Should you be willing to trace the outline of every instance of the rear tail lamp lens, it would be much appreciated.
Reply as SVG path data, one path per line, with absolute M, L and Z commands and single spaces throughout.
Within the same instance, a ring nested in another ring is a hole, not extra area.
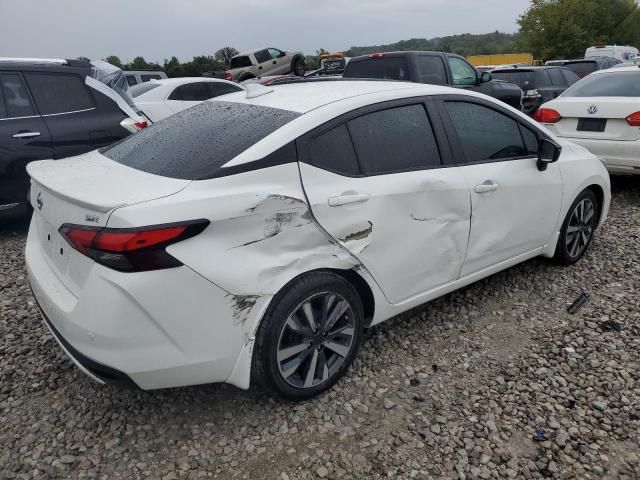
M 373 53 L 368 55 L 369 58 L 378 59 L 385 57 L 383 53 Z
M 120 123 L 121 126 L 132 133 L 136 133 L 148 127 L 148 120 L 136 120 L 128 117 L 123 120 Z
M 551 124 L 556 123 L 562 119 L 560 113 L 555 110 L 547 108 L 539 108 L 534 115 L 534 119 L 540 123 L 544 123 Z
M 197 220 L 176 224 L 171 224 L 129 229 L 103 228 L 79 225 L 65 224 L 60 227 L 59 232 L 74 249 L 106 267 L 125 272 L 134 272 L 154 270 L 176 267 L 183 264 L 166 251 L 167 246 L 192 237 L 202 232 L 210 222 L 206 220 Z
M 632 114 L 627 117 L 626 120 L 629 125 L 633 127 L 640 127 L 640 111 Z
M 229 70 L 225 71 L 225 79 L 228 81 L 232 81 L 233 79 L 232 74 Z

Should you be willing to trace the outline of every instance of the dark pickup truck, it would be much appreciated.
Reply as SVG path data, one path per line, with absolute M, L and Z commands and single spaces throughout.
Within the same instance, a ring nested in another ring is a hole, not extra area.
M 468 89 L 491 96 L 504 102 L 521 111 L 522 91 L 518 85 L 508 82 L 497 80 L 493 80 L 491 74 L 487 72 L 479 73 L 465 58 L 458 55 L 440 52 L 414 51 L 416 52 L 400 52 L 378 53 L 351 58 L 347 64 L 343 76 L 345 78 L 373 78 L 399 80 L 430 84 L 447 85 L 452 87 Z

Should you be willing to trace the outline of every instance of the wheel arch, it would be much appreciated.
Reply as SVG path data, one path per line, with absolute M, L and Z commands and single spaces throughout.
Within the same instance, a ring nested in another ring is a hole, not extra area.
M 595 195 L 598 202 L 598 208 L 597 212 L 598 216 L 598 220 L 597 224 L 599 225 L 603 215 L 605 207 L 605 195 L 604 190 L 601 185 L 595 184 L 590 184 L 586 189 L 592 190 Z

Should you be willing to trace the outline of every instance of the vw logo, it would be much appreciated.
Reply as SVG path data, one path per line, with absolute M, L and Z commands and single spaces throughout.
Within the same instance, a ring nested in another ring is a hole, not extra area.
M 36 203 L 39 210 L 42 210 L 43 204 L 42 194 L 43 193 L 39 192 L 36 198 Z
M 598 106 L 596 105 L 590 105 L 587 110 L 589 114 L 591 114 L 592 115 L 597 113 L 598 111 Z

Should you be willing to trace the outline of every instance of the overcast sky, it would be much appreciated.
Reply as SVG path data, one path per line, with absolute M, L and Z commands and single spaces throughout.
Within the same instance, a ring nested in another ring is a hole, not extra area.
M 116 54 L 125 62 L 140 54 L 147 60 L 159 62 L 174 55 L 184 61 L 196 55 L 212 54 L 220 47 L 231 46 L 241 50 L 262 46 L 300 49 L 311 55 L 320 47 L 333 51 L 359 46 L 384 44 L 412 38 L 427 38 L 463 33 L 516 32 L 516 18 L 526 10 L 530 0 L 220 0 L 0 0 L 0 56 L 74 58 L 81 55 L 96 59 Z

